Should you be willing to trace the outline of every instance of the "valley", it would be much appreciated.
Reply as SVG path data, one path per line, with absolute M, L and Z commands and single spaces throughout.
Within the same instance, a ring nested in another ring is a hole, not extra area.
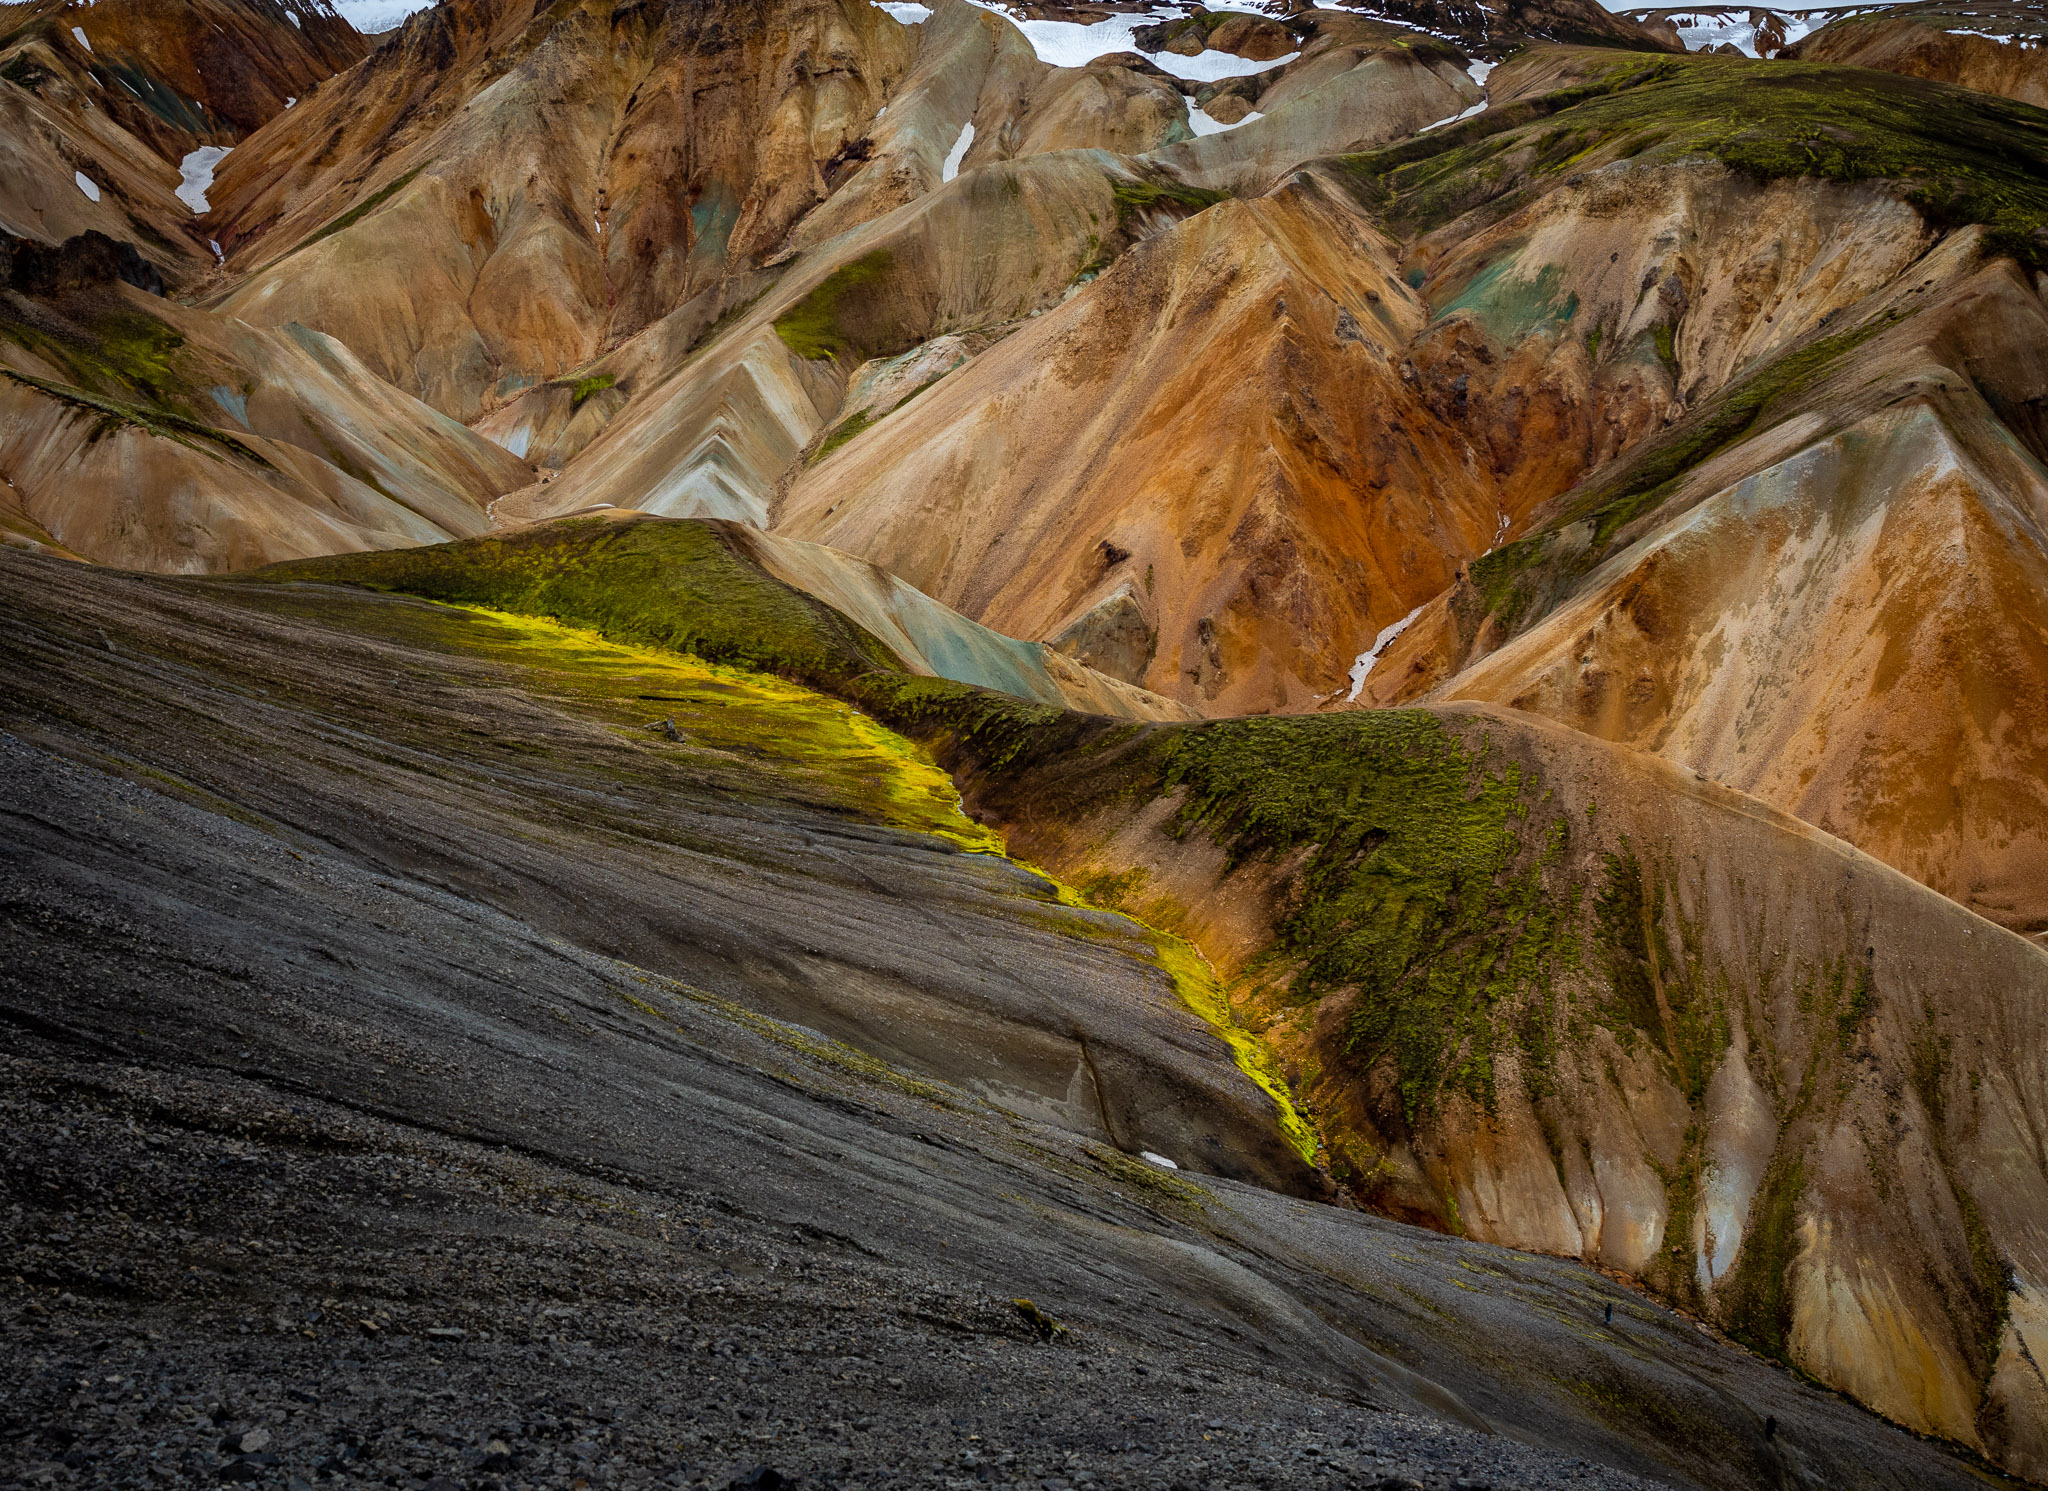
M 2048 27 L 2034 5 L 1611 10 L 1579 0 L 1187 3 L 451 0 L 410 11 L 297 0 L 28 0 L 0 14 L 0 848 L 7 1273 L 0 1479 L 27 1485 L 784 1486 L 1967 1486 L 2048 1479 L 2048 232 Z

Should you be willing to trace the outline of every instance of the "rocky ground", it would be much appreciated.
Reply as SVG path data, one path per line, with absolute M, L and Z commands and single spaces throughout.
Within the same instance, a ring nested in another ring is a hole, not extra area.
M 1047 904 L 1024 872 L 807 804 L 767 759 L 686 847 L 658 835 L 665 800 L 605 751 L 587 710 L 515 665 L 465 654 L 405 599 L 259 600 L 260 588 L 143 579 L 0 554 L 0 1233 L 0 1481 L 51 1485 L 727 1486 L 764 1466 L 810 1485 L 1119 1486 L 1966 1486 L 1980 1473 L 1583 1267 L 1447 1237 L 1225 1178 L 1194 1146 L 1174 1174 L 1045 1111 L 832 1041 L 788 1014 L 840 986 L 853 1010 L 909 996 L 848 960 L 806 985 L 773 938 L 809 934 L 815 947 L 921 936 L 940 986 L 948 947 L 1009 948 L 1006 1051 L 1023 1061 L 1022 1015 L 1085 1033 L 1120 987 L 1132 1035 L 1100 1072 L 1100 1110 L 1184 1134 L 1239 1132 L 1222 1043 L 1176 1037 L 1170 989 L 1119 968 L 1107 926 Z M 492 817 L 483 786 L 442 798 L 457 769 L 487 772 L 476 721 L 530 747 L 488 771 L 531 798 L 527 817 Z M 589 945 L 620 935 L 606 883 L 667 920 L 639 963 Z M 782 834 L 829 866 L 837 904 L 763 868 Z M 670 800 L 712 813 L 710 780 L 657 761 Z M 725 875 L 761 919 L 693 920 Z M 434 667 L 468 715 L 424 687 Z

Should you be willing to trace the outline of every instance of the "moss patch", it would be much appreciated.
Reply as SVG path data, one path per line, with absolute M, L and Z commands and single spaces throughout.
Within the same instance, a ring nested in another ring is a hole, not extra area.
M 602 373 L 574 380 L 570 386 L 572 398 L 572 408 L 579 408 L 587 399 L 604 390 L 613 387 L 617 379 L 612 373 Z
M 893 257 L 887 250 L 876 250 L 833 271 L 828 277 L 773 322 L 775 331 L 792 353 L 807 360 L 842 358 L 857 360 L 866 354 L 860 341 L 846 326 L 843 317 L 849 302 L 862 295 L 871 294 L 893 268 Z
M 291 562 L 259 572 L 266 579 L 342 583 L 559 620 L 624 644 L 658 647 L 775 674 L 820 690 L 841 690 L 862 674 L 901 667 L 885 645 L 835 611 L 767 576 L 735 553 L 714 524 L 652 520 L 616 524 L 594 519 L 552 524 L 503 537 L 486 537 L 430 547 Z

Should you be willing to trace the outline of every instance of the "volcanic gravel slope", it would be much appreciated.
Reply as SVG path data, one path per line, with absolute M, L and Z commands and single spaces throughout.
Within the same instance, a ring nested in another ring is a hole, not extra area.
M 1240 1136 L 1259 1099 L 1142 957 L 1143 929 L 1054 904 L 1026 871 L 852 814 L 786 761 L 694 766 L 639 745 L 540 665 L 510 662 L 474 613 L 329 590 L 146 579 L 0 554 L 0 1031 L 4 1031 L 0 1476 L 19 1484 L 724 1485 L 761 1463 L 815 1484 L 1629 1486 L 1982 1485 L 1983 1474 L 1768 1366 L 1584 1268 L 1435 1235 L 1213 1175 L 1156 1170 L 1070 1122 L 1044 1121 L 762 1013 L 801 1014 L 877 1039 L 793 973 L 773 937 L 923 939 L 932 987 L 949 998 L 946 947 L 1008 935 L 1040 1028 L 1088 1032 L 1093 1001 L 1118 996 L 1129 1033 L 1094 1111 L 1240 1146 L 1202 1169 L 1278 1169 Z M 814 896 L 828 877 L 851 908 L 837 927 Z M 690 907 L 746 878 L 713 922 Z M 604 950 L 638 935 L 640 964 Z

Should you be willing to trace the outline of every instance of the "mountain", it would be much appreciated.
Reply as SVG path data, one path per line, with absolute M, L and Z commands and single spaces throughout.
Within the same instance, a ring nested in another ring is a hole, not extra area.
M 323 5 L 33 0 L 0 40 L 0 604 L 3 996 L 16 1257 L 4 1455 L 122 1482 L 146 1438 L 185 1479 L 511 1477 L 721 1487 L 955 1476 L 1018 1483 L 1921 1485 L 2045 1479 L 2048 976 L 2048 138 L 2037 14 L 2021 5 L 1611 11 L 1575 0 L 1385 5 L 444 0 L 367 39 Z M 382 1379 L 411 1406 L 370 1422 L 350 1409 Z

